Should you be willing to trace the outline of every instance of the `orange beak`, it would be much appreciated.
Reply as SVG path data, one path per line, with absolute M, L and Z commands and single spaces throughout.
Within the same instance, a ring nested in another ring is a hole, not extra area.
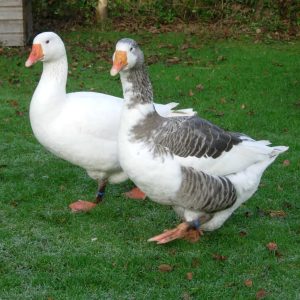
M 36 63 L 38 61 L 42 59 L 43 59 L 44 56 L 41 44 L 34 44 L 33 43 L 31 52 L 25 64 L 26 67 L 29 67 Z
M 111 76 L 115 76 L 116 75 L 128 64 L 127 59 L 127 55 L 126 51 L 115 51 L 114 56 L 113 65 L 110 71 Z

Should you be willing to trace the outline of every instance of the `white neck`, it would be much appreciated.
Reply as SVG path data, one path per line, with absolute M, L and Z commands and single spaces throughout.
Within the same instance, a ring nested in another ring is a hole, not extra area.
M 58 111 L 66 98 L 66 85 L 68 72 L 68 68 L 67 57 L 63 55 L 60 59 L 53 62 L 43 62 L 43 71 L 40 80 L 32 98 L 30 106 L 30 118 L 32 119 L 33 113 L 36 117 L 38 115 L 42 118 L 51 118 L 52 115 Z

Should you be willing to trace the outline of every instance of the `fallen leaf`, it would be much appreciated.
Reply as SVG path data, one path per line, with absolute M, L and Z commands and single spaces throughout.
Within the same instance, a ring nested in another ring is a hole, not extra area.
M 293 103 L 296 107 L 297 106 L 300 107 L 300 100 L 297 101 Z
M 227 258 L 229 257 L 218 254 L 213 254 L 212 258 L 213 256 L 213 259 L 220 261 L 224 261 L 228 259 Z
M 190 97 L 194 96 L 194 94 L 192 90 L 189 90 L 189 96 L 192 96 Z
M 219 55 L 221 56 L 218 56 L 217 61 L 225 61 L 226 59 L 223 55 Z
M 185 292 L 184 292 L 182 296 L 182 299 L 185 300 L 190 300 L 190 296 L 189 293 Z
M 157 63 L 160 59 L 161 58 L 157 55 L 152 55 L 148 57 L 147 62 L 149 65 L 152 64 Z
M 223 97 L 220 99 L 220 103 L 223 104 L 227 103 L 226 99 Z
M 16 100 L 10 100 L 9 103 L 12 107 L 18 107 L 19 105 L 18 101 Z
M 283 192 L 283 187 L 281 185 L 277 185 L 277 190 L 281 192 L 282 190 Z
M 18 202 L 15 200 L 14 200 L 10 202 L 10 205 L 14 207 L 17 207 L 18 206 Z
M 19 116 L 23 116 L 24 114 L 24 112 L 16 110 L 16 114 Z
M 204 88 L 205 87 L 201 84 L 198 84 L 196 87 L 197 90 L 202 91 Z
M 181 47 L 181 50 L 185 50 L 189 48 L 190 47 L 189 44 L 185 43 L 187 44 L 183 44 Z
M 168 59 L 165 61 L 169 64 L 176 64 L 180 62 L 180 59 L 177 57 L 173 57 Z
M 279 211 L 274 210 L 270 210 L 269 213 L 270 217 L 274 218 L 277 217 L 285 217 L 286 215 L 286 213 L 282 210 L 277 210 Z
M 257 300 L 265 298 L 267 295 L 266 291 L 264 290 L 266 289 L 262 289 L 258 290 L 256 294 L 256 298 Z
M 173 256 L 177 254 L 177 249 L 171 249 L 167 252 L 171 254 L 169 255 L 173 255 Z
M 257 34 L 259 34 L 263 31 L 259 28 L 257 28 L 256 31 Z
M 283 203 L 283 207 L 290 209 L 293 208 L 293 205 L 290 203 L 286 201 Z
M 205 111 L 209 112 L 214 113 L 215 116 L 218 117 L 222 117 L 224 116 L 224 112 L 223 111 L 219 111 L 216 109 L 212 107 L 213 108 L 209 108 L 205 110 Z
M 241 109 L 245 109 L 246 107 L 245 103 L 244 105 L 243 103 L 241 106 Z
M 162 264 L 158 267 L 160 272 L 169 272 L 173 270 L 173 267 L 167 264 Z
M 252 287 L 253 285 L 253 281 L 251 279 L 247 279 L 244 281 L 244 285 L 248 287 Z
M 247 112 L 247 115 L 251 116 L 255 115 L 255 111 L 253 110 L 251 110 Z
M 290 164 L 290 160 L 287 160 L 287 159 L 283 161 L 283 166 L 289 166 Z
M 226 287 L 235 287 L 237 284 L 234 282 L 228 282 L 223 285 Z
M 175 77 L 175 80 L 178 81 L 180 80 L 180 76 L 179 75 Z
M 192 280 L 193 278 L 193 273 L 192 272 L 188 272 L 186 275 L 186 277 L 188 280 Z
M 242 237 L 246 236 L 247 234 L 247 232 L 243 230 L 242 229 L 239 233 L 239 236 Z
M 197 258 L 193 258 L 192 261 L 191 266 L 194 268 L 198 267 L 200 264 L 200 260 Z
M 252 217 L 253 213 L 250 211 L 248 211 L 244 213 L 245 217 Z
M 276 243 L 274 242 L 269 242 L 266 246 L 269 251 L 274 251 L 278 249 L 278 247 Z

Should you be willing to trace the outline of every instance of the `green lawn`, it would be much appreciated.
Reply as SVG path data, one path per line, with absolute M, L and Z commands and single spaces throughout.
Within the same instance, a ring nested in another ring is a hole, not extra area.
M 300 202 L 299 174 L 300 162 L 300 42 L 279 42 L 255 43 L 249 39 L 237 41 L 204 41 L 197 37 L 171 33 L 156 35 L 146 33 L 142 35 L 128 35 L 141 43 L 147 60 L 152 63 L 149 68 L 157 102 L 165 103 L 177 100 L 184 107 L 193 107 L 203 117 L 227 129 L 246 133 L 257 139 L 269 139 L 276 145 L 289 145 L 289 151 L 280 156 L 264 174 L 259 191 L 228 220 L 222 228 L 206 235 L 196 244 L 178 241 L 163 246 L 147 243 L 148 238 L 180 222 L 172 210 L 149 201 L 140 202 L 123 198 L 122 193 L 133 186 L 130 182 L 108 186 L 105 202 L 89 213 L 73 215 L 67 208 L 69 203 L 77 199 L 93 199 L 97 184 L 87 176 L 85 171 L 51 155 L 35 139 L 31 130 L 28 115 L 29 102 L 41 74 L 41 63 L 28 70 L 23 66 L 30 49 L 2 49 L 0 53 L 0 184 L 0 299 L 231 299 L 254 299 L 261 288 L 266 292 L 266 299 L 300 299 Z M 66 43 L 70 67 L 68 91 L 93 90 L 121 96 L 120 79 L 109 76 L 110 62 L 115 42 L 126 34 L 81 31 L 59 33 Z M 270 217 L 270 210 L 283 210 L 286 217 Z M 169 264 L 173 270 L 164 273 L 159 270 L 160 264 Z M 275 241 L 278 251 L 269 251 L 265 245 Z M 247 287 L 243 282 L 248 279 L 252 280 L 252 287 Z

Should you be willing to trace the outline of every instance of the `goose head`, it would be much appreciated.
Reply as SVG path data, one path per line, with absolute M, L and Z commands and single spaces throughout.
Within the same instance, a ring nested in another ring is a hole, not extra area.
M 138 68 L 144 65 L 144 57 L 143 53 L 137 43 L 137 42 L 132 39 L 127 38 L 123 38 L 117 42 L 114 54 L 113 55 L 113 65 L 110 72 L 111 75 L 114 76 L 121 72 L 127 71 L 134 68 Z
M 25 64 L 26 67 L 29 67 L 39 61 L 46 62 L 50 62 L 59 60 L 62 57 L 66 55 L 65 47 L 63 42 L 59 36 L 53 32 L 44 32 L 39 34 L 34 38 L 31 52 Z

